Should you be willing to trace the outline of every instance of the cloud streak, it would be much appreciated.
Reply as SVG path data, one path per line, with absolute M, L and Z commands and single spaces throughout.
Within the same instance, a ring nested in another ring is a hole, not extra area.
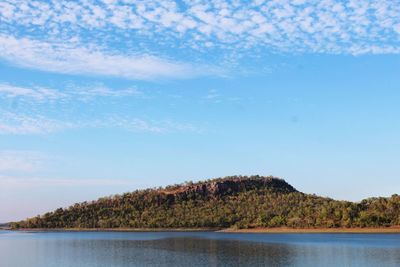
M 117 129 L 134 133 L 144 133 L 163 134 L 181 132 L 189 132 L 198 133 L 202 130 L 190 124 L 180 123 L 169 120 L 146 120 L 129 116 L 111 115 L 102 118 L 98 118 L 88 121 L 67 121 L 52 119 L 37 115 L 26 115 L 12 112 L 2 111 L 0 115 L 0 135 L 40 135 L 61 132 L 66 130 L 79 129 Z
M 44 156 L 40 153 L 31 151 L 9 150 L 0 151 L 0 172 L 33 172 L 41 169 L 43 165 Z
M 39 134 L 47 134 L 61 131 L 67 129 L 77 128 L 79 126 L 73 123 L 61 121 L 44 117 L 40 115 L 27 115 L 5 111 L 1 111 L 0 118 L 0 134 L 7 135 L 16 135 Z
M 148 54 L 127 55 L 119 52 L 105 51 L 100 47 L 92 45 L 90 48 L 84 47 L 80 44 L 49 42 L 40 41 L 27 38 L 18 38 L 8 35 L 0 35 L 0 57 L 10 62 L 19 66 L 53 72 L 69 74 L 76 74 L 97 75 L 121 77 L 126 79 L 143 80 L 170 78 L 186 78 L 205 74 L 205 68 L 200 67 L 196 68 L 190 64 L 186 63 L 175 62 Z
M 44 88 L 38 87 L 32 88 L 15 86 L 8 84 L 2 83 L 4 84 L 0 84 L 0 96 L 3 96 L 7 98 L 15 98 L 19 97 L 28 98 L 41 102 L 44 101 L 48 101 L 62 99 L 66 97 L 66 94 L 53 89 Z
M 202 131 L 200 129 L 190 124 L 180 123 L 169 120 L 146 120 L 124 116 L 110 116 L 109 118 L 95 122 L 93 126 L 98 127 L 102 127 L 106 128 L 109 127 L 122 129 L 131 132 L 139 132 L 158 133 L 162 134 L 164 133 L 187 132 L 193 132 L 198 133 Z
M 101 85 L 84 86 L 70 86 L 62 90 L 58 89 L 33 86 L 18 86 L 7 83 L 0 83 L 0 98 L 11 99 L 19 98 L 20 99 L 25 99 L 29 101 L 46 102 L 69 101 L 69 100 L 77 102 L 80 101 L 86 101 L 98 97 L 107 97 L 114 98 L 136 96 L 143 94 L 139 90 L 134 88 L 114 89 Z
M 127 180 L 111 179 L 66 179 L 54 178 L 32 177 L 20 177 L 4 176 L 0 176 L 0 187 L 7 188 L 13 187 L 17 188 L 26 187 L 32 188 L 33 187 L 64 187 L 66 186 L 77 187 L 102 186 L 121 186 L 126 185 L 131 186 L 136 184 L 132 181 Z

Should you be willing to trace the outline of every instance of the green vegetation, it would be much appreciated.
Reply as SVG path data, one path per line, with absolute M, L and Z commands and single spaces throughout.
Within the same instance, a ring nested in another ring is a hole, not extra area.
M 142 190 L 99 199 L 96 201 L 79 203 L 65 209 L 59 208 L 53 212 L 11 224 L 14 229 L 21 228 L 187 228 L 209 227 L 226 228 L 283 227 L 307 228 L 320 227 L 380 227 L 400 225 L 400 195 L 394 195 L 389 198 L 370 198 L 357 203 L 346 201 L 340 201 L 299 192 L 283 180 L 278 178 L 254 176 L 248 177 L 234 176 L 195 183 L 189 182 L 164 188 Z

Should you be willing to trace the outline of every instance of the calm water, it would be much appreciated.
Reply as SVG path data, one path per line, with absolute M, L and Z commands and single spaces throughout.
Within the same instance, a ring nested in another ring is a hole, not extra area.
M 52 233 L 24 232 L 18 233 L 6 231 L 0 231 L 0 267 L 51 267 L 148 266 L 301 266 L 400 266 L 400 235 L 396 234 L 258 234 L 206 233 L 124 233 L 106 232 Z

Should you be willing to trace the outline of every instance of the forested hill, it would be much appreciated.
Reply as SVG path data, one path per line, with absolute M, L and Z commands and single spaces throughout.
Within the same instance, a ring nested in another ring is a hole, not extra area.
M 284 180 L 272 177 L 250 176 L 231 176 L 233 177 L 218 178 L 196 183 L 188 182 L 163 188 L 140 190 L 110 197 L 101 198 L 95 201 L 79 203 L 65 209 L 59 208 L 53 212 L 11 224 L 13 228 L 183 228 L 201 228 L 206 227 L 227 228 L 278 227 L 283 226 L 300 228 L 321 227 L 376 227 L 400 225 L 400 196 L 394 195 L 389 198 L 370 198 L 357 203 L 345 201 L 340 201 L 299 192 Z

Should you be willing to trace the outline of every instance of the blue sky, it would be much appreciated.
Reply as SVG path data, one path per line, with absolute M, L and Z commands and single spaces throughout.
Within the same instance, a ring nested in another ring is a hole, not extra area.
M 400 191 L 400 169 L 397 162 L 400 157 L 400 15 L 400 1 L 232 1 L 226 0 L 210 1 L 28 1 L 6 0 L 0 2 L 0 221 L 18 220 L 77 202 L 137 189 L 230 175 L 272 175 L 284 178 L 299 190 L 337 198 L 357 201 L 370 196 L 389 196 Z

